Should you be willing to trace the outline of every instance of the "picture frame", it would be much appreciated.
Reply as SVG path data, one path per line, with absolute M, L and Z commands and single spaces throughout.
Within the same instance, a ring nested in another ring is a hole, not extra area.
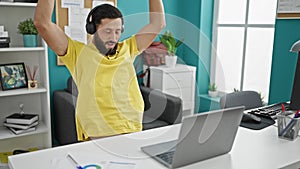
M 4 64 L 0 64 L 0 75 L 1 87 L 3 91 L 8 90 L 24 88 L 27 88 L 28 86 L 28 80 L 24 62 L 19 62 L 21 63 L 14 63 Z

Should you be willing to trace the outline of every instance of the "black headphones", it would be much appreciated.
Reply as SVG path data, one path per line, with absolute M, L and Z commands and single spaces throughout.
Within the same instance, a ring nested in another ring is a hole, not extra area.
M 96 25 L 93 21 L 93 17 L 92 19 L 91 17 L 93 13 L 99 6 L 98 6 L 94 8 L 89 12 L 89 13 L 86 20 L 86 27 L 85 25 L 87 33 L 92 34 L 94 34 L 96 31 Z
M 92 34 L 93 34 L 97 31 L 96 26 L 96 25 L 93 20 L 92 16 L 94 12 L 95 11 L 102 5 L 100 5 L 96 7 L 91 10 L 88 15 L 86 21 L 86 27 L 85 25 L 87 33 Z M 124 29 L 124 26 L 122 22 L 122 28 L 121 32 L 123 33 Z

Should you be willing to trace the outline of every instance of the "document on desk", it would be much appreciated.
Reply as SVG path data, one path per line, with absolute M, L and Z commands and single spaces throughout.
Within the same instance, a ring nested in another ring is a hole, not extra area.
M 135 167 L 135 163 L 121 162 L 117 162 L 111 161 L 106 165 L 107 166 L 103 168 L 108 169 L 134 169 Z
M 116 158 L 110 159 L 100 159 L 102 158 L 98 155 L 100 154 L 94 154 L 94 155 L 88 152 L 69 152 L 67 156 L 66 155 L 66 160 L 72 165 L 74 166 L 74 169 L 77 168 L 83 168 L 83 169 L 87 168 L 91 168 L 100 169 L 98 168 L 105 169 L 135 169 L 136 165 L 136 163 L 132 161 L 128 160 L 120 159 Z

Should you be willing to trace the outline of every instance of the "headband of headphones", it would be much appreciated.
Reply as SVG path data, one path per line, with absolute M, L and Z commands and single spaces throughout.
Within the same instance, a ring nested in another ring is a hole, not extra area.
M 95 22 L 94 21 L 93 17 L 92 17 L 94 12 L 100 7 L 102 6 L 100 5 L 97 6 L 90 11 L 86 19 L 86 27 L 85 25 L 87 33 L 92 34 L 93 34 L 97 31 Z M 122 22 L 122 31 L 121 29 L 122 33 L 124 30 L 124 26 Z

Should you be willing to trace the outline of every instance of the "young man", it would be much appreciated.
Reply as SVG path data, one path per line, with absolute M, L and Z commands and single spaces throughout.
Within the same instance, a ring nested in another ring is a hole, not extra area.
M 120 11 L 116 8 L 110 5 L 103 5 L 93 8 L 87 18 L 86 28 L 87 32 L 93 35 L 91 43 L 87 45 L 73 40 L 65 35 L 65 33 L 55 24 L 51 22 L 52 10 L 54 6 L 54 0 L 39 0 L 37 6 L 34 21 L 39 33 L 47 43 L 52 50 L 61 58 L 70 72 L 77 86 L 79 93 L 76 108 L 76 124 L 78 140 L 88 140 L 92 138 L 97 138 L 139 131 L 142 129 L 142 119 L 144 106 L 142 97 L 139 89 L 133 64 L 135 57 L 149 46 L 165 25 L 164 10 L 162 0 L 149 0 L 149 14 L 150 18 L 149 23 L 142 28 L 137 34 L 119 43 L 119 39 L 123 30 L 123 17 Z

